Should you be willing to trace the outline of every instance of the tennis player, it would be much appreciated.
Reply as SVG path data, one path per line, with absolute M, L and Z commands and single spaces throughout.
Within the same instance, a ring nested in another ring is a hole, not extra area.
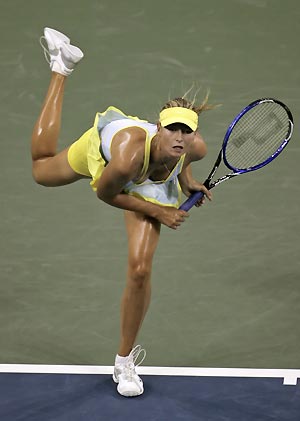
M 193 178 L 190 164 L 194 161 L 201 160 L 206 154 L 206 145 L 198 131 L 198 116 L 202 111 L 213 108 L 205 101 L 197 107 L 184 98 L 177 98 L 166 103 L 159 115 L 159 121 L 155 124 L 125 114 L 117 108 L 110 106 L 104 112 L 96 114 L 94 125 L 76 141 L 61 152 L 57 152 L 57 145 L 60 132 L 62 107 L 66 77 L 72 73 L 76 65 L 83 57 L 82 51 L 71 43 L 67 36 L 51 28 L 45 28 L 43 40 L 48 45 L 43 47 L 49 62 L 52 73 L 50 84 L 32 135 L 32 149 L 33 177 L 37 183 L 46 186 L 62 186 L 86 177 L 99 199 L 112 206 L 125 210 L 125 218 L 128 240 L 128 260 L 127 279 L 121 306 L 121 333 L 119 349 L 115 359 L 114 380 L 118 384 L 117 389 L 122 396 L 136 396 L 143 393 L 143 383 L 135 370 L 138 359 L 145 356 L 145 351 L 138 345 L 134 347 L 135 342 L 150 302 L 152 261 L 159 240 L 161 224 L 175 230 L 189 217 L 187 212 L 178 209 L 182 190 L 187 197 L 194 191 L 202 191 L 210 201 L 211 193 L 200 183 Z M 196 205 L 202 205 L 203 200 Z

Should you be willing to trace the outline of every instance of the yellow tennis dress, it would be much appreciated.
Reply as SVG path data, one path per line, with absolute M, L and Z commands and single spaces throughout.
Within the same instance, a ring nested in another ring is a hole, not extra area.
M 126 115 L 120 110 L 110 105 L 105 112 L 96 114 L 93 127 L 87 131 L 75 142 L 70 147 L 68 153 L 68 161 L 73 170 L 78 173 L 92 178 L 91 186 L 95 192 L 97 183 L 105 167 L 111 158 L 110 148 L 113 137 L 121 130 L 130 127 L 139 127 L 145 130 L 146 135 L 144 161 L 140 179 L 141 181 L 147 172 L 149 164 L 151 142 L 157 131 L 157 125 L 138 118 Z M 181 172 L 185 156 L 183 155 L 166 179 L 159 181 L 155 181 L 148 179 L 142 182 L 129 182 L 124 187 L 124 192 L 150 202 L 167 206 L 179 207 L 181 192 L 178 176 Z

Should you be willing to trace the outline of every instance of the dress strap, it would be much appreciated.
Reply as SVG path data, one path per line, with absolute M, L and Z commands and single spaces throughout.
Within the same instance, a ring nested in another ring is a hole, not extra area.
M 135 183 L 138 184 L 144 179 L 149 167 L 150 156 L 150 152 L 151 142 L 154 136 L 150 137 L 148 132 L 146 131 L 145 130 L 146 134 L 145 146 L 144 155 L 144 159 L 143 166 L 141 172 L 141 173 L 138 179 Z

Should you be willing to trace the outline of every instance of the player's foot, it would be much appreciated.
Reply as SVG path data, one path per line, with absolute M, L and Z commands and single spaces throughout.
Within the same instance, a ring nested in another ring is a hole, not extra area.
M 147 352 L 138 345 L 131 351 L 124 363 L 116 363 L 114 369 L 113 379 L 115 383 L 118 383 L 117 389 L 118 393 L 124 396 L 128 397 L 132 397 L 140 395 L 144 392 L 143 383 L 142 379 L 138 375 L 134 369 L 141 364 L 145 358 Z M 136 364 L 137 359 L 141 353 L 143 354 L 141 360 Z
M 53 29 L 45 27 L 44 30 L 44 36 L 40 40 L 41 45 L 44 50 L 45 57 L 49 64 L 52 71 L 66 76 L 70 75 L 73 71 L 76 64 L 82 59 L 84 55 L 82 51 L 77 47 L 70 44 L 70 39 L 65 35 Z M 47 46 L 42 45 L 42 41 L 46 41 Z

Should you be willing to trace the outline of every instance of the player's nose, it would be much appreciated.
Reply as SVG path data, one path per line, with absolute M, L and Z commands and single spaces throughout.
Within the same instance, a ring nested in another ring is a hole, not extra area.
M 183 142 L 183 131 L 180 129 L 178 129 L 175 133 L 176 137 L 175 135 L 177 141 L 182 142 Z

